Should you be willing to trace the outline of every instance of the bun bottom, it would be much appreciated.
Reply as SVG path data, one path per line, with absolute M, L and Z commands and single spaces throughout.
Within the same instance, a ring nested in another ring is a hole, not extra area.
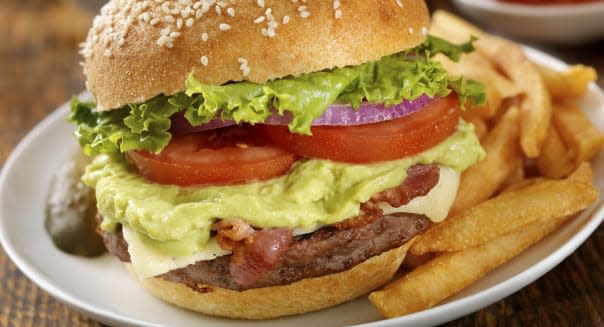
M 198 285 L 208 291 L 204 293 L 193 290 L 185 285 L 155 277 L 139 280 L 144 288 L 153 295 L 172 304 L 209 315 L 232 318 L 253 319 L 266 319 L 309 312 L 329 307 L 351 300 L 378 288 L 391 280 L 401 264 L 413 240 L 413 239 L 401 246 L 373 257 L 343 272 L 312 278 L 304 279 L 288 285 L 276 286 L 238 291 L 215 287 L 210 285 Z M 137 276 L 130 264 L 125 264 L 132 275 Z

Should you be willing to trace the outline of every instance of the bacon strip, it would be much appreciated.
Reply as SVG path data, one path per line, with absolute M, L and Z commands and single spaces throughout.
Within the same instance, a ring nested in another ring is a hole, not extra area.
M 251 242 L 256 232 L 251 225 L 241 219 L 235 218 L 221 220 L 213 224 L 212 229 L 217 231 L 217 241 L 223 250 L 232 250 Z
M 292 244 L 292 234 L 291 229 L 285 228 L 273 228 L 269 229 L 263 229 L 256 232 L 252 240 L 244 245 L 233 249 L 233 253 L 230 263 L 230 272 L 232 277 L 235 282 L 244 287 L 252 285 L 269 271 L 280 261 L 282 256 Z
M 440 169 L 435 163 L 428 165 L 414 165 L 407 170 L 407 177 L 403 183 L 397 187 L 389 189 L 375 195 L 371 199 L 372 202 L 387 202 L 393 207 L 399 207 L 408 203 L 414 198 L 428 194 L 431 189 L 438 183 L 440 175 Z

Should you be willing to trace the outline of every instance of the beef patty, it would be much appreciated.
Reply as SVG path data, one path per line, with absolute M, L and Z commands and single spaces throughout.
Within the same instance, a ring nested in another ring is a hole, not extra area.
M 199 291 L 208 291 L 208 285 L 237 290 L 288 284 L 306 278 L 316 277 L 347 270 L 371 257 L 404 244 L 414 236 L 424 231 L 431 222 L 422 215 L 410 214 L 393 214 L 382 216 L 364 225 L 346 229 L 339 229 L 335 227 L 327 227 L 310 234 L 293 238 L 292 244 L 275 267 L 262 276 L 255 284 L 243 286 L 235 282 L 230 273 L 230 267 L 231 255 L 225 255 L 209 261 L 200 261 L 186 267 L 170 271 L 160 277 L 174 282 L 183 283 L 192 288 Z M 114 233 L 101 231 L 104 240 L 109 252 L 126 262 L 131 261 L 120 229 Z
M 384 215 L 376 204 L 378 200 L 398 205 L 404 204 L 416 196 L 426 195 L 438 181 L 439 171 L 437 165 L 412 166 L 408 171 L 409 177 L 399 187 L 384 191 L 362 206 L 362 214 L 358 217 L 353 218 L 334 225 L 322 228 L 312 233 L 293 237 L 287 248 L 274 264 L 255 279 L 253 283 L 242 285 L 233 278 L 231 268 L 233 255 L 225 255 L 212 260 L 200 261 L 180 269 L 173 270 L 160 276 L 167 280 L 184 284 L 197 291 L 206 292 L 213 286 L 235 290 L 240 290 L 289 284 L 302 279 L 322 276 L 347 270 L 371 257 L 400 246 L 416 235 L 420 234 L 430 225 L 430 220 L 422 215 L 403 213 Z M 99 229 L 108 251 L 123 261 L 130 261 L 127 244 L 124 239 L 120 227 L 113 234 Z M 401 203 L 401 197 L 407 198 Z M 97 220 L 102 221 L 100 215 Z M 409 184 L 414 186 L 411 190 Z

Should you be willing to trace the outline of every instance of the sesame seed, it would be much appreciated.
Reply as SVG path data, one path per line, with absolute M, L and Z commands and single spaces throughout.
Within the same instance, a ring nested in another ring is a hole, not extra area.
M 409 34 L 413 34 L 414 33 L 414 29 L 411 27 L 410 26 L 408 30 Z
M 194 19 L 192 18 L 188 18 L 186 22 L 186 26 L 189 27 L 191 27 L 193 25 L 194 21 Z
M 205 66 L 207 66 L 209 61 L 208 57 L 206 56 L 202 56 L 200 59 L 200 63 Z
M 224 23 L 222 23 L 219 25 L 219 29 L 222 31 L 226 31 L 231 29 L 231 25 Z
M 289 23 L 290 19 L 290 17 L 286 15 L 286 16 L 283 17 L 282 22 L 284 25 Z
M 231 7 L 230 6 L 227 10 L 227 14 L 232 17 L 236 16 L 235 15 L 235 9 Z
M 301 11 L 300 13 L 300 17 L 305 18 L 309 17 L 310 15 L 311 14 L 307 11 Z
M 171 32 L 169 35 L 170 38 L 173 39 L 178 37 L 182 34 L 179 32 L 174 31 L 176 32 Z
M 268 28 L 267 31 L 267 36 L 273 38 L 271 37 L 275 37 L 276 33 L 274 29 L 272 28 Z
M 169 41 L 169 37 L 164 35 L 163 35 L 159 37 L 156 43 L 160 46 L 165 46 L 165 44 Z
M 265 1 L 263 0 L 257 0 L 257 4 L 258 6 L 263 8 L 265 5 Z
M 272 14 L 272 10 L 273 9 L 269 8 L 265 11 L 265 16 L 268 16 Z
M 178 18 L 176 22 L 177 28 L 180 29 L 181 29 L 183 25 L 183 21 L 182 18 Z
M 264 15 L 259 17 L 254 20 L 254 23 L 258 24 L 263 22 L 265 19 Z
M 204 32 L 203 34 L 202 32 L 201 39 L 204 42 L 206 42 L 209 38 L 208 34 Z
M 250 72 L 250 68 L 249 68 L 247 59 L 243 58 L 239 57 L 241 58 L 238 58 L 238 62 L 240 63 L 239 69 L 242 71 L 243 75 L 244 76 L 248 76 Z
M 307 10 L 307 6 L 303 5 L 302 5 L 298 7 L 297 10 L 299 12 L 305 11 Z
M 166 15 L 168 16 L 165 16 L 165 21 L 169 23 L 174 23 L 175 21 L 174 17 L 170 15 Z
M 334 0 L 333 3 L 333 9 L 336 10 L 340 7 L 340 1 L 338 0 Z
M 400 7 L 403 8 L 403 4 L 401 0 L 395 0 L 396 4 Z
M 148 23 L 153 26 L 154 25 L 158 24 L 161 21 L 157 18 L 154 18 Z
M 170 11 L 169 4 L 168 2 L 163 2 L 161 6 L 162 11 L 167 14 L 169 14 L 171 10 Z
M 425 27 L 422 27 L 421 31 L 422 35 L 426 36 L 428 33 L 428 28 L 424 26 Z
M 183 19 L 187 19 L 190 16 L 191 12 L 191 7 L 187 6 L 186 8 L 185 6 L 185 9 L 181 11 L 180 15 L 181 15 Z
M 339 9 L 335 11 L 335 17 L 336 19 L 340 19 L 342 16 L 342 11 Z
M 216 7 L 215 5 L 215 10 L 218 16 L 221 16 L 222 12 L 222 11 L 221 7 L 217 5 Z

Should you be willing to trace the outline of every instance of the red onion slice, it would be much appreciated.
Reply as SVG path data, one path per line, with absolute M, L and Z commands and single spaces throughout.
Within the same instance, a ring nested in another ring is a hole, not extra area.
M 390 120 L 396 118 L 402 117 L 417 111 L 433 100 L 428 95 L 423 95 L 412 101 L 406 100 L 396 105 L 386 107 L 382 104 L 377 104 L 365 102 L 361 104 L 357 110 L 346 104 L 333 104 L 320 116 L 313 121 L 312 126 L 329 125 L 337 125 L 341 126 L 373 123 Z M 275 114 L 272 115 L 263 123 L 271 125 L 287 125 L 291 120 L 291 113 L 287 112 L 282 116 Z
M 417 111 L 434 99 L 426 95 L 423 95 L 413 101 L 405 100 L 399 104 L 387 107 L 382 104 L 376 104 L 365 102 L 361 104 L 357 110 L 346 104 L 333 104 L 320 116 L 313 121 L 312 126 L 327 125 L 334 125 L 341 126 L 367 124 L 390 120 L 408 115 Z M 182 113 L 177 113 L 172 118 L 172 130 L 179 133 L 187 133 L 204 131 L 234 125 L 235 121 L 223 121 L 218 117 L 205 124 L 195 127 L 190 125 Z M 283 116 L 275 113 L 268 117 L 264 123 L 271 125 L 286 125 L 290 123 L 292 116 L 290 112 L 286 112 Z

